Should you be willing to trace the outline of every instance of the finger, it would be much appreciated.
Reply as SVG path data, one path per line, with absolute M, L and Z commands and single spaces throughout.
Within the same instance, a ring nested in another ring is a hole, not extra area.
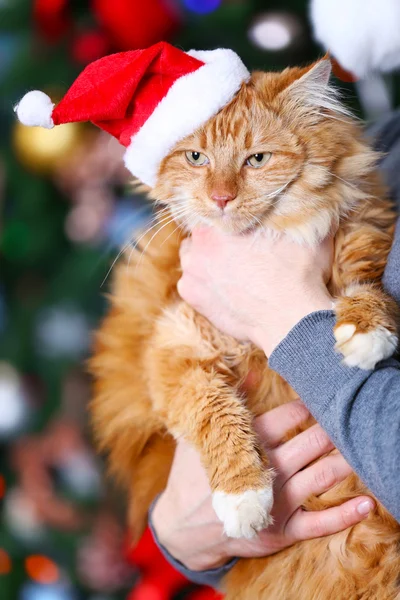
M 287 481 L 280 491 L 279 500 L 279 509 L 285 511 L 289 515 L 299 508 L 305 501 L 312 494 L 317 496 L 333 487 L 336 484 L 342 481 L 352 473 L 352 468 L 340 454 L 335 454 L 323 458 L 316 463 L 305 469 L 297 473 Z
M 297 399 L 271 410 L 256 418 L 253 425 L 263 444 L 270 448 L 277 446 L 288 432 L 303 423 L 310 417 L 310 413 L 300 399 Z
M 296 473 L 308 465 L 313 461 L 320 457 L 334 448 L 334 446 L 327 434 L 318 424 L 316 424 L 283 444 L 270 451 L 269 456 L 273 467 L 278 471 L 281 482 L 285 482 Z
M 308 512 L 301 509 L 297 510 L 288 522 L 285 528 L 285 535 L 294 541 L 298 541 L 322 537 L 336 533 L 356 524 L 366 518 L 370 512 L 374 509 L 375 505 L 374 501 L 370 498 L 366 496 L 356 498 L 352 499 L 339 506 L 327 509 L 323 511 Z

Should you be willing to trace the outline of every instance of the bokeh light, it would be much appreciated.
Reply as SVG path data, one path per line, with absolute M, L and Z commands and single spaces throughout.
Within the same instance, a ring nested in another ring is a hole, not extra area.
M 16 369 L 9 363 L 1 361 L 0 364 L 0 439 L 7 439 L 13 437 L 25 427 L 29 417 L 29 409 L 26 392 L 23 386 L 21 378 Z
M 250 41 L 256 46 L 265 50 L 272 51 L 281 51 L 286 49 L 291 46 L 294 42 L 297 42 L 302 30 L 300 23 L 291 13 L 265 13 L 257 17 L 253 22 L 248 33 Z
M 0 548 L 0 575 L 4 575 L 8 574 L 11 570 L 12 563 L 10 558 L 8 554 L 4 549 Z
M 71 586 L 62 583 L 50 585 L 48 584 L 43 585 L 29 581 L 25 583 L 22 588 L 19 595 L 18 600 L 78 600 L 78 596 L 74 591 Z M 106 597 L 100 600 L 110 600 Z
M 30 578 L 39 583 L 44 584 L 51 584 L 56 582 L 59 578 L 59 570 L 56 564 L 52 560 L 45 556 L 41 555 L 29 555 L 25 561 L 25 569 Z
M 221 3 L 221 0 L 182 0 L 186 8 L 191 11 L 200 14 L 206 14 L 212 12 L 218 8 Z
M 22 164 L 28 169 L 34 172 L 43 173 L 53 170 L 59 161 L 65 160 L 70 154 L 74 152 L 78 141 L 81 135 L 82 128 L 80 124 L 74 123 L 68 123 L 52 129 L 46 129 L 38 127 L 29 127 L 16 123 L 13 132 L 13 144 L 15 153 Z

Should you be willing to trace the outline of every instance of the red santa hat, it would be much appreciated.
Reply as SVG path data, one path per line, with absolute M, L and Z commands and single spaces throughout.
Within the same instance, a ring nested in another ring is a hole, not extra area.
M 89 121 L 113 135 L 127 148 L 124 159 L 126 167 L 145 184 L 153 187 L 161 162 L 178 141 L 191 134 L 230 102 L 241 86 L 249 77 L 248 71 L 236 53 L 228 49 L 219 49 L 211 51 L 191 51 L 186 53 L 165 42 L 160 42 L 145 50 L 136 50 L 109 55 L 90 64 L 78 77 L 62 100 L 55 106 L 47 95 L 39 91 L 32 91 L 26 94 L 15 108 L 19 121 L 25 125 L 49 128 L 68 122 Z

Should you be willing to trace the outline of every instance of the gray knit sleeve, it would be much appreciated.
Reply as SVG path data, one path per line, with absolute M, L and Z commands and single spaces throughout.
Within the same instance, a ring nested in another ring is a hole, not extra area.
M 168 562 L 178 571 L 190 581 L 196 584 L 209 586 L 214 588 L 218 588 L 221 580 L 225 574 L 229 572 L 231 568 L 235 565 L 238 559 L 234 558 L 222 566 L 214 569 L 199 571 L 193 571 L 187 568 L 179 561 L 174 558 L 163 545 L 159 542 L 156 531 L 154 529 L 152 521 L 152 513 L 156 499 L 152 505 L 149 512 L 149 525 L 155 541 L 158 547 Z

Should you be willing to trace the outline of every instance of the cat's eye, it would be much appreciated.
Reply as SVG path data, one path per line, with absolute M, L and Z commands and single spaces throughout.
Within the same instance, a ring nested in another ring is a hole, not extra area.
M 246 165 L 250 166 L 254 168 L 258 168 L 262 167 L 268 162 L 271 157 L 271 153 L 270 152 L 266 152 L 264 153 L 257 153 L 249 157 L 246 161 Z
M 206 155 L 200 152 L 196 151 L 186 151 L 185 154 L 186 158 L 191 165 L 196 166 L 203 166 L 209 163 L 209 160 Z

